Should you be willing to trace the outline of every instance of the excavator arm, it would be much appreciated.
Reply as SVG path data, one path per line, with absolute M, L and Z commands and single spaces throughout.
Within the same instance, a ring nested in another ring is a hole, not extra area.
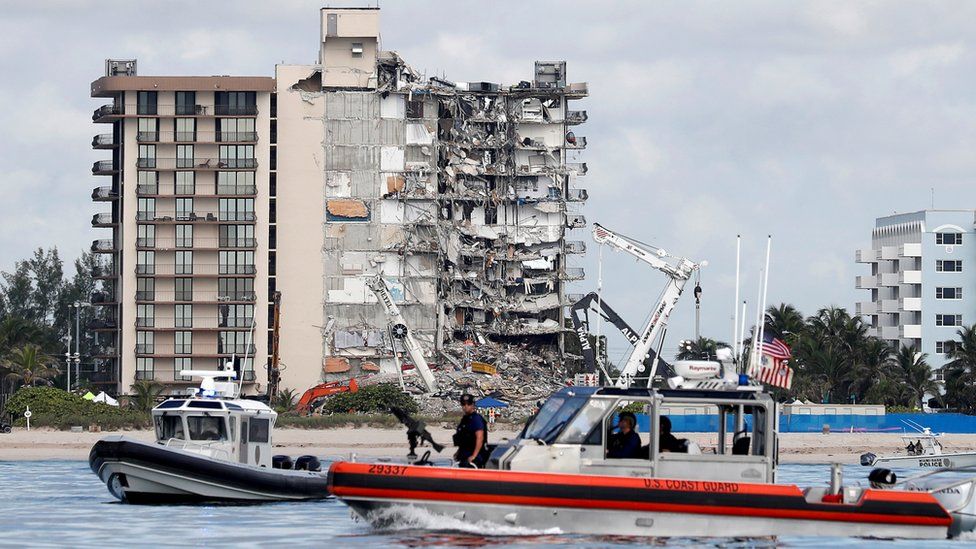
M 570 307 L 570 314 L 574 329 L 579 339 L 583 354 L 587 372 L 597 372 L 596 351 L 590 343 L 589 339 L 591 326 L 589 318 L 589 311 L 593 311 L 618 329 L 633 346 L 639 339 L 639 334 L 603 300 L 594 292 L 590 292 Z M 643 361 L 645 368 L 651 369 L 657 354 L 651 349 Z M 669 363 L 659 359 L 658 362 L 668 377 L 673 376 L 673 371 Z
M 316 402 L 322 399 L 335 394 L 346 392 L 358 392 L 358 383 L 355 379 L 351 379 L 347 382 L 343 382 L 339 381 L 320 384 L 309 389 L 303 394 L 296 406 L 296 411 L 300 414 L 305 414 L 309 413 Z

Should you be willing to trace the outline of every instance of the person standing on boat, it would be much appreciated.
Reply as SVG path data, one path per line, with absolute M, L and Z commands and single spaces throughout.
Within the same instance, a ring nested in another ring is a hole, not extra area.
M 453 438 L 455 444 L 458 448 L 454 456 L 460 468 L 483 468 L 488 458 L 488 453 L 486 448 L 488 430 L 487 423 L 483 417 L 476 412 L 475 399 L 471 394 L 465 394 L 460 397 L 460 403 L 464 414 L 459 423 Z

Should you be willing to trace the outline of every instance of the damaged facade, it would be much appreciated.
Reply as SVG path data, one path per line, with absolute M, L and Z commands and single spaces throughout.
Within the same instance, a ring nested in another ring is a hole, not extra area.
M 282 357 L 288 368 L 283 379 L 288 386 L 297 382 L 291 374 L 297 359 L 308 364 L 313 356 L 291 357 L 293 322 L 315 314 L 296 314 L 296 308 L 320 306 L 315 332 L 321 337 L 320 371 L 312 371 L 298 386 L 396 370 L 386 316 L 366 284 L 367 275 L 381 273 L 431 363 L 455 369 L 464 353 L 444 352 L 464 341 L 495 347 L 498 355 L 506 347 L 545 355 L 553 365 L 561 361 L 566 281 L 583 278 L 582 269 L 570 266 L 568 256 L 585 252 L 582 241 L 567 241 L 568 230 L 585 226 L 580 209 L 587 196 L 578 179 L 587 171 L 579 156 L 587 141 L 577 132 L 587 113 L 572 108 L 572 101 L 586 96 L 586 84 L 567 84 L 565 62 L 536 62 L 534 78 L 509 86 L 485 82 L 463 83 L 424 77 L 393 52 L 378 51 L 379 11 L 371 9 L 323 9 L 319 65 L 277 66 L 278 124 L 302 125 L 307 148 L 300 157 L 279 158 L 279 242 L 294 240 L 282 227 L 292 217 L 281 204 L 291 180 L 282 170 L 316 174 L 322 186 L 317 228 L 308 218 L 296 230 L 322 233 L 321 248 L 306 242 L 306 266 L 319 254 L 321 272 L 292 276 L 279 267 L 277 288 L 282 291 Z M 323 303 L 312 303 L 301 290 L 301 282 L 284 278 L 302 278 L 307 285 L 320 273 Z M 279 129 L 280 151 L 290 147 Z

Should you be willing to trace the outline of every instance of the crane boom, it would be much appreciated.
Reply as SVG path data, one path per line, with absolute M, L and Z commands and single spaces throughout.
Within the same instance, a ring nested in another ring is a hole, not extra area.
M 386 283 L 380 274 L 367 279 L 366 284 L 372 290 L 383 307 L 389 319 L 390 331 L 394 338 L 401 339 L 414 364 L 429 392 L 434 393 L 438 392 L 438 387 L 435 379 L 423 354 L 422 349 L 413 336 L 392 296 Z
M 695 271 L 706 263 L 697 264 L 685 258 L 671 255 L 659 248 L 653 249 L 614 232 L 598 224 L 594 224 L 593 237 L 597 243 L 608 244 L 629 254 L 667 275 L 669 279 L 647 324 L 638 337 L 616 384 L 622 387 L 628 387 L 637 373 L 645 370 L 644 361 L 652 351 L 656 339 L 661 336 L 687 282 Z M 649 381 L 655 375 L 658 361 L 655 357 L 648 376 Z

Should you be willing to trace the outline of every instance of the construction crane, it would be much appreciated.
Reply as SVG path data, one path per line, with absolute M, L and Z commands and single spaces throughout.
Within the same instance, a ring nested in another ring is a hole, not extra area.
M 644 373 L 646 369 L 644 362 L 650 355 L 655 342 L 664 332 L 670 315 L 674 309 L 686 283 L 696 271 L 708 263 L 695 263 L 687 259 L 669 254 L 663 249 L 650 246 L 616 233 L 598 224 L 594 224 L 593 237 L 597 243 L 606 244 L 623 251 L 646 263 L 665 274 L 669 279 L 645 327 L 633 343 L 634 347 L 626 362 L 615 384 L 620 387 L 629 387 L 638 373 Z M 652 380 L 656 372 L 658 359 L 654 358 L 646 379 Z
M 570 309 L 570 315 L 574 329 L 579 339 L 587 372 L 597 372 L 598 368 L 595 350 L 589 341 L 591 323 L 589 317 L 589 311 L 593 311 L 618 329 L 625 338 L 633 345 L 639 340 L 639 334 L 602 299 L 598 293 L 591 292 L 572 305 Z M 650 369 L 656 359 L 668 376 L 673 375 L 671 366 L 663 360 L 658 360 L 657 353 L 651 350 L 643 361 L 644 367 Z
M 268 383 L 267 394 L 269 401 L 275 398 L 278 392 L 280 380 L 280 355 L 279 348 L 281 297 L 281 292 L 275 291 L 273 295 L 273 316 L 272 339 L 272 355 L 268 364 Z
M 389 319 L 389 331 L 393 338 L 401 341 L 414 364 L 429 392 L 434 393 L 438 392 L 438 387 L 435 379 L 423 354 L 423 350 L 413 336 L 412 332 L 408 327 L 405 320 L 393 299 L 390 291 L 381 274 L 366 279 L 366 285 L 372 290 L 383 307 Z

